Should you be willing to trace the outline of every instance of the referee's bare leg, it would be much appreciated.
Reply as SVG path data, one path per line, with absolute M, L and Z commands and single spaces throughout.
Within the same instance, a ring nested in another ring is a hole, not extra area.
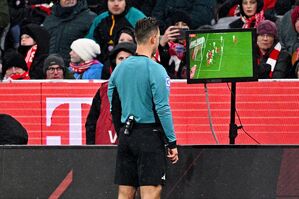
M 136 191 L 136 188 L 132 186 L 119 185 L 118 195 L 118 199 L 134 199 Z
M 160 185 L 156 186 L 140 186 L 140 190 L 141 198 L 144 199 L 160 199 L 162 188 L 162 186 Z

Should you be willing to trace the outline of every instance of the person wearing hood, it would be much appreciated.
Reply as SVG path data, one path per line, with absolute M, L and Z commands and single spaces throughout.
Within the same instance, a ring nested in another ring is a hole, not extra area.
M 126 26 L 130 27 L 135 28 L 136 22 L 146 16 L 139 10 L 131 6 L 127 0 L 106 0 L 108 9 L 109 10 L 97 16 L 94 20 L 92 24 L 86 37 L 95 41 L 101 46 L 102 52 L 100 60 L 103 64 L 108 58 L 109 52 L 113 49 L 114 43 L 115 34 L 122 28 Z
M 126 26 L 122 28 L 118 30 L 118 31 L 115 36 L 114 41 L 114 46 L 115 46 L 119 43 L 124 42 L 128 42 L 135 43 L 136 45 L 135 34 L 135 30 L 132 28 L 128 26 Z
M 3 80 L 26 80 L 30 79 L 28 71 L 28 68 L 24 58 L 21 54 L 16 51 L 11 49 L 11 50 L 6 51 L 4 55 L 3 60 L 2 72 Z
M 160 62 L 164 67 L 171 79 L 182 79 L 186 78 L 186 41 L 184 37 L 185 31 L 190 29 L 191 23 L 191 18 L 189 14 L 181 10 L 173 9 L 169 13 L 165 21 L 167 28 L 163 36 L 161 36 L 159 48 Z
M 93 20 L 96 16 L 96 14 L 90 11 L 87 5 L 86 0 L 60 0 L 53 5 L 51 15 L 45 18 L 43 25 L 50 34 L 50 42 L 49 53 L 51 54 L 55 53 L 60 54 L 63 58 L 65 63 L 70 63 L 69 48 L 71 43 L 77 39 L 84 37 L 86 35 Z
M 30 79 L 43 79 L 43 64 L 45 59 L 48 55 L 49 47 L 50 34 L 42 27 L 36 24 L 29 24 L 22 27 L 21 31 L 21 35 L 20 46 L 18 50 L 25 58 L 26 63 L 28 68 Z
M 86 131 L 86 144 L 116 144 L 116 140 L 109 140 L 109 130 L 115 135 L 116 133 L 113 125 L 111 116 L 110 111 L 110 107 L 107 94 L 108 81 L 101 84 L 101 86 L 96 93 L 93 99 L 88 115 L 86 119 L 85 127 Z M 116 65 L 120 63 L 124 60 L 130 56 L 135 54 L 136 48 L 136 43 L 123 42 L 116 45 L 114 49 L 109 53 L 109 58 L 111 65 L 111 73 L 116 66 Z
M 263 12 L 264 1 L 262 0 L 239 0 L 238 5 L 239 5 L 240 13 L 240 18 L 236 20 L 229 24 L 229 27 L 232 28 L 256 28 L 261 21 L 265 20 L 264 11 Z
M 126 26 L 122 28 L 116 33 L 114 40 L 114 45 L 113 50 L 115 46 L 116 46 L 120 43 L 125 42 L 135 43 L 136 44 L 135 36 L 135 32 L 134 29 L 128 26 Z M 110 75 L 111 75 L 112 67 L 111 59 L 110 58 L 105 61 L 102 73 L 102 79 L 109 79 Z M 112 49 L 111 53 L 113 51 Z

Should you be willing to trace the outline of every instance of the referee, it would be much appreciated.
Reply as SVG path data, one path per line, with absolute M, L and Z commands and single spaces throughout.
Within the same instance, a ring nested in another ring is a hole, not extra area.
M 148 17 L 138 21 L 135 29 L 137 44 L 136 55 L 131 56 L 117 66 L 110 77 L 108 88 L 108 94 L 114 126 L 119 135 L 119 142 L 116 162 L 115 183 L 119 185 L 118 199 L 129 199 L 134 198 L 137 187 L 140 187 L 141 198 L 160 198 L 162 187 L 165 180 L 166 166 L 166 155 L 174 165 L 178 160 L 178 153 L 176 143 L 176 139 L 169 102 L 170 80 L 163 66 L 153 61 L 151 58 L 158 48 L 160 35 L 159 26 L 157 20 L 153 18 Z M 165 143 L 167 147 L 166 152 Z

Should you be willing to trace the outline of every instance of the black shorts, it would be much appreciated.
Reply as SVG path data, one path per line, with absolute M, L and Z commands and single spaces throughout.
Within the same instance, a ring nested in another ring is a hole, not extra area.
M 165 180 L 166 174 L 166 155 L 165 146 L 162 129 L 161 127 L 157 128 L 153 127 L 142 127 L 138 128 L 134 128 L 129 135 L 124 135 L 124 131 L 122 127 L 119 133 L 119 140 L 116 164 L 115 180 L 115 184 L 132 186 L 136 187 L 150 185 L 163 185 Z

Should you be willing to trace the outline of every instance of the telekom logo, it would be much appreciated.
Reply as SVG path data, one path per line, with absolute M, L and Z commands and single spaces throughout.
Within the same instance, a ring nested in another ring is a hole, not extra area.
M 91 105 L 92 101 L 92 98 L 46 98 L 46 126 L 51 126 L 51 121 L 52 115 L 55 109 L 61 105 L 64 104 L 69 104 L 69 144 L 72 145 L 82 145 L 82 114 L 81 105 L 83 104 L 87 104 Z M 49 145 L 60 145 L 61 143 L 61 136 L 46 136 L 46 144 Z

